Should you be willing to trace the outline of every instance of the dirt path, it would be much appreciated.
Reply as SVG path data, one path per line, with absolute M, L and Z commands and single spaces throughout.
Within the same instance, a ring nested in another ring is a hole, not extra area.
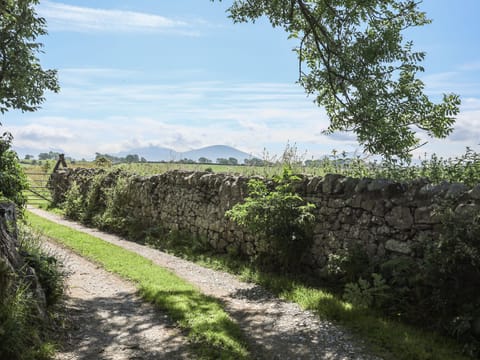
M 252 284 L 241 282 L 232 275 L 208 269 L 165 253 L 139 244 L 127 241 L 116 236 L 92 229 L 64 219 L 60 216 L 37 209 L 28 209 L 38 215 L 80 231 L 85 232 L 139 254 L 159 265 L 170 270 L 186 280 L 194 284 L 204 293 L 220 299 L 224 302 L 226 311 L 239 323 L 252 345 L 255 358 L 264 359 L 330 359 L 334 360 L 347 359 L 379 359 L 368 354 L 359 341 L 331 322 L 321 320 L 310 312 L 301 310 L 298 305 L 280 300 L 259 286 Z
M 135 295 L 136 289 L 133 285 L 108 272 L 55 243 L 47 242 L 44 246 L 58 258 L 63 259 L 69 275 L 67 281 L 68 287 L 66 309 L 68 319 L 66 333 L 60 336 L 65 339 L 63 349 L 55 355 L 57 360 L 71 360 L 76 359 L 89 360 L 166 359 L 190 359 L 187 340 L 169 319 L 167 315 L 161 313 L 150 305 L 143 302 Z

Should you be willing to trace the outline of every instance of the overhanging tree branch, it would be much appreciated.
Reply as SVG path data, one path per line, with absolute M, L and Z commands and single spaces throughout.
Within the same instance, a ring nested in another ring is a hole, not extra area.
M 370 152 L 390 157 L 395 156 L 405 159 L 409 158 L 411 149 L 415 149 L 421 143 L 412 125 L 427 132 L 430 136 L 442 138 L 450 133 L 459 110 L 460 98 L 455 94 L 448 94 L 438 103 L 432 102 L 424 93 L 424 83 L 415 75 L 423 70 L 422 63 L 425 53 L 413 51 L 413 43 L 403 40 L 404 30 L 411 27 L 422 26 L 430 22 L 418 8 L 420 1 L 406 0 L 374 0 L 364 1 L 338 0 L 235 0 L 229 9 L 230 17 L 236 22 L 254 21 L 265 15 L 274 26 L 282 26 L 293 37 L 299 39 L 299 45 L 296 49 L 298 57 L 299 82 L 308 94 L 316 94 L 316 103 L 325 108 L 330 120 L 327 132 L 339 131 L 353 131 L 361 145 Z

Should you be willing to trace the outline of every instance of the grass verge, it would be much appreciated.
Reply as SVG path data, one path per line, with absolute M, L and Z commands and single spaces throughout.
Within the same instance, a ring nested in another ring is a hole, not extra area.
M 376 355 L 388 360 L 463 360 L 468 358 L 462 354 L 462 348 L 454 341 L 434 333 L 425 331 L 384 317 L 371 311 L 356 308 L 328 289 L 323 289 L 307 280 L 263 272 L 247 262 L 241 260 L 237 257 L 206 253 L 205 249 L 199 241 L 192 243 L 190 239 L 177 234 L 171 238 L 152 239 L 149 244 L 204 266 L 235 274 L 245 281 L 256 283 L 268 289 L 281 298 L 299 304 L 303 309 L 312 311 L 322 319 L 331 320 L 339 323 L 364 340 L 366 344 Z
M 154 264 L 150 261 L 136 254 L 92 236 L 46 220 L 27 211 L 26 217 L 32 227 L 41 231 L 47 236 L 54 239 L 70 248 L 83 256 L 100 264 L 106 269 L 136 283 L 141 296 L 167 312 L 184 329 L 188 332 L 188 336 L 193 344 L 192 349 L 199 358 L 206 359 L 249 359 L 249 354 L 244 337 L 238 325 L 225 312 L 218 301 L 199 292 L 195 287 L 166 270 Z

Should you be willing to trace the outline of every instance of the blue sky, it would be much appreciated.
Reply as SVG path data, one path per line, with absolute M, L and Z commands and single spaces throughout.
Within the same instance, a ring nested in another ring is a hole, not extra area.
M 307 151 L 307 158 L 328 154 L 333 149 L 350 152 L 362 150 L 351 135 L 343 133 L 326 136 L 320 132 L 328 126 L 328 120 L 323 110 L 315 105 L 296 82 L 298 75 L 298 66 L 295 54 L 291 50 L 294 44 L 281 29 L 274 29 L 264 20 L 252 24 L 233 24 L 224 13 L 231 1 L 187 0 L 164 1 L 142 0 L 64 0 L 60 1 L 42 1 L 36 11 L 47 20 L 49 35 L 40 39 L 45 45 L 41 60 L 44 67 L 58 69 L 62 91 L 58 94 L 48 94 L 42 109 L 34 113 L 8 112 L 4 116 L 1 123 L 15 136 L 14 145 L 22 157 L 26 152 L 36 155 L 40 152 L 58 150 L 77 158 L 92 158 L 95 152 L 114 153 L 142 146 L 157 145 L 181 151 L 217 144 L 226 144 L 256 155 L 262 155 L 264 148 L 271 154 L 280 153 L 288 142 L 297 144 L 300 152 Z M 416 155 L 435 152 L 442 156 L 453 156 L 463 153 L 467 145 L 480 152 L 480 48 L 478 44 L 480 0 L 424 0 L 422 7 L 434 23 L 408 32 L 407 37 L 413 40 L 417 50 L 426 50 L 425 73 L 421 75 L 428 94 L 435 98 L 446 92 L 455 92 L 461 95 L 463 103 L 453 134 L 446 140 L 435 140 L 417 151 Z

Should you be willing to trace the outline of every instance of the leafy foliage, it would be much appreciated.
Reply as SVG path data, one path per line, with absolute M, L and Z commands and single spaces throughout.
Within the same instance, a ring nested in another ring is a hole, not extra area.
M 82 198 L 79 185 L 75 182 L 73 182 L 70 187 L 66 193 L 64 202 L 62 204 L 66 216 L 72 219 L 77 220 L 81 219 L 82 216 L 84 203 Z
M 130 200 L 129 193 L 131 174 L 117 168 L 106 171 L 102 169 L 94 174 L 86 175 L 88 178 L 82 183 L 83 189 L 75 182 L 72 183 L 66 193 L 64 202 L 61 205 L 65 212 L 65 215 L 73 219 L 82 221 L 84 223 L 127 236 L 131 239 L 136 240 L 144 237 L 149 230 L 152 224 L 146 224 L 139 220 L 138 216 L 133 216 L 128 211 L 127 205 Z
M 425 277 L 424 283 L 430 286 L 431 295 L 425 298 L 424 305 L 426 313 L 433 313 L 438 320 L 438 327 L 443 328 L 458 339 L 467 344 L 467 350 L 471 355 L 480 356 L 480 309 L 478 305 L 480 301 L 480 209 L 474 205 L 466 205 L 453 209 L 447 204 L 441 212 L 442 222 L 442 229 L 440 238 L 435 242 L 426 246 L 425 262 L 423 272 Z
M 380 274 L 374 273 L 372 275 L 372 282 L 370 282 L 361 278 L 355 283 L 350 283 L 346 284 L 344 296 L 345 300 L 351 303 L 358 308 L 368 308 L 374 306 L 380 306 L 387 295 L 386 294 L 389 288 L 385 281 Z
M 286 166 L 281 177 L 277 176 L 273 178 L 273 189 L 269 189 L 264 181 L 256 179 L 250 180 L 248 184 L 249 195 L 243 203 L 237 204 L 225 214 L 232 220 L 246 227 L 254 234 L 258 234 L 257 252 L 261 262 L 270 261 L 277 265 L 291 270 L 299 265 L 301 256 L 311 243 L 312 235 L 311 227 L 315 218 L 312 212 L 314 205 L 306 202 L 303 198 L 294 192 L 292 188 L 292 183 L 300 179 Z
M 427 157 L 421 158 L 415 163 L 411 161 L 400 161 L 391 159 L 379 162 L 375 161 L 368 161 L 359 157 L 349 157 L 345 152 L 338 154 L 335 150 L 331 156 L 316 160 L 307 160 L 305 163 L 304 171 L 310 174 L 322 176 L 326 174 L 339 174 L 356 178 L 363 178 L 367 177 L 371 178 L 388 179 L 399 181 L 409 181 L 416 180 L 420 178 L 426 179 L 433 184 L 437 184 L 444 181 L 451 182 L 460 182 L 470 186 L 473 186 L 480 182 L 480 154 L 467 147 L 465 153 L 459 156 L 452 158 L 442 158 L 433 153 L 428 159 Z
M 36 38 L 47 33 L 45 29 L 46 20 L 36 15 L 34 7 L 40 2 L 36 0 L 5 0 L 0 3 L 0 113 L 4 113 L 10 109 L 18 109 L 22 111 L 35 111 L 44 100 L 44 90 L 50 90 L 58 93 L 59 89 L 55 70 L 43 70 L 36 55 L 40 53 L 43 45 L 36 42 Z
M 396 156 L 407 159 L 411 150 L 419 146 L 419 140 L 414 133 L 420 130 L 432 137 L 444 138 L 452 131 L 455 118 L 459 111 L 460 100 L 457 94 L 444 94 L 442 102 L 437 104 L 431 101 L 424 92 L 424 83 L 415 75 L 425 70 L 421 65 L 426 53 L 414 51 L 412 41 L 404 41 L 403 32 L 408 28 L 422 26 L 430 22 L 425 13 L 418 10 L 418 2 L 411 0 L 379 0 L 363 1 L 341 0 L 235 0 L 228 11 L 234 22 L 254 22 L 265 15 L 274 27 L 283 27 L 290 37 L 296 39 L 298 44 L 295 49 L 299 62 L 299 82 L 308 94 L 314 94 L 318 105 L 324 107 L 331 121 L 326 133 L 337 131 L 353 131 L 367 151 L 374 154 L 381 154 L 389 158 Z
M 97 157 L 94 162 L 96 167 L 99 167 L 104 168 L 102 167 L 108 168 L 112 166 L 112 161 L 109 159 L 103 156 L 99 156 L 101 157 Z
M 5 133 L 0 138 L 0 198 L 3 197 L 14 202 L 19 208 L 23 207 L 26 201 L 25 197 L 22 192 L 27 188 L 27 179 L 20 165 L 19 164 L 17 154 L 10 149 L 12 137 L 9 133 Z

